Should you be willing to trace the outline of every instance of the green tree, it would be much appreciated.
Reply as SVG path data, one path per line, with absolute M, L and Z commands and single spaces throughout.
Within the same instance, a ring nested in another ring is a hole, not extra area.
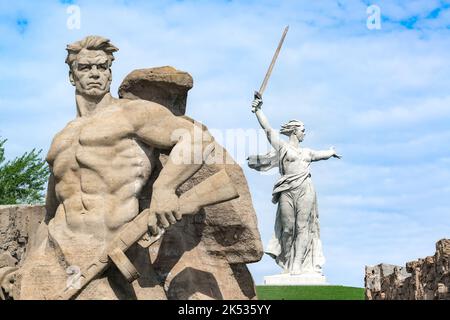
M 44 201 L 44 192 L 49 174 L 49 170 L 47 165 L 40 155 L 42 150 L 37 151 L 34 149 L 11 161 L 5 161 L 4 150 L 4 146 L 6 139 L 0 139 L 0 204 L 6 204 L 39 203 Z

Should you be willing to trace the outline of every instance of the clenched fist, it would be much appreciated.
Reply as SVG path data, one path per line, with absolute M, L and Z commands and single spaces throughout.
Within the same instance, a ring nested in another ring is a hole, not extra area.
M 261 108 L 261 107 L 263 103 L 262 99 L 257 97 L 255 97 L 252 103 L 252 112 L 254 113 Z
M 181 219 L 181 215 L 179 211 L 179 199 L 175 192 L 167 190 L 155 190 L 154 188 L 153 192 L 149 210 L 149 217 L 148 224 L 150 233 L 155 236 L 155 235 L 159 234 L 159 227 L 167 228 Z

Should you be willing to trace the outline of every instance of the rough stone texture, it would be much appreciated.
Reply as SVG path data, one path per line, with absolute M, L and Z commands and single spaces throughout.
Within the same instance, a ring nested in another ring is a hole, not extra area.
M 110 239 L 121 230 L 107 224 L 117 220 L 119 227 L 124 225 L 125 215 L 137 214 L 139 208 L 119 208 L 117 192 L 123 192 L 126 200 L 135 200 L 139 194 L 139 206 L 141 210 L 149 207 L 153 183 L 166 164 L 169 152 L 155 149 L 145 149 L 128 135 L 118 131 L 130 128 L 123 122 L 146 119 L 133 111 L 155 110 L 155 105 L 142 101 L 129 101 L 134 98 L 126 92 L 151 92 L 146 97 L 178 112 L 184 112 L 186 98 L 174 99 L 176 93 L 186 95 L 189 86 L 174 75 L 175 87 L 169 80 L 152 82 L 140 82 L 135 72 L 135 85 L 146 84 L 133 91 L 134 84 L 121 85 L 122 96 L 129 99 L 114 99 L 107 91 L 104 105 L 88 117 L 83 116 L 90 110 L 77 100 L 78 117 L 56 136 L 49 151 L 53 169 L 54 181 L 50 180 L 45 220 L 36 232 L 37 221 L 29 224 L 30 229 L 19 227 L 14 207 L 8 216 L 7 239 L 17 239 L 23 246 L 12 244 L 6 248 L 12 253 L 2 258 L 8 264 L 18 264 L 21 268 L 16 272 L 5 275 L 5 293 L 15 299 L 53 299 L 55 294 L 66 288 L 70 268 L 76 267 L 82 270 L 99 257 Z M 231 159 L 223 148 L 216 144 L 212 156 L 216 158 L 216 164 L 205 165 L 177 188 L 178 195 L 222 169 L 226 171 L 241 197 L 220 204 L 208 206 L 172 225 L 161 239 L 149 248 L 133 245 L 125 253 L 142 276 L 129 284 L 114 265 L 93 280 L 77 295 L 77 299 L 256 299 L 254 283 L 245 263 L 260 261 L 262 254 L 262 246 L 257 226 L 256 218 L 246 180 L 241 168 Z M 181 123 L 187 127 L 193 128 L 178 117 L 174 117 L 169 113 L 162 122 L 148 127 L 149 131 L 160 130 L 161 137 L 167 134 L 171 123 Z M 105 192 L 99 191 L 99 186 L 118 184 L 123 187 L 122 180 L 130 184 L 131 188 L 122 188 L 105 197 Z M 150 165 L 146 179 L 147 183 L 142 189 L 136 190 L 136 180 L 143 178 L 136 169 L 142 170 L 142 163 Z M 70 173 L 80 169 L 80 161 L 83 162 L 84 181 Z M 129 110 L 134 116 L 124 119 L 120 110 Z M 146 79 L 154 79 L 154 71 L 148 77 L 144 69 L 139 74 Z M 84 193 L 70 186 L 82 185 L 90 192 Z M 154 119 L 162 112 L 144 113 L 146 117 Z M 81 199 L 87 201 L 80 212 L 76 201 Z M 27 239 L 16 228 L 27 230 Z M 164 69 L 170 72 L 184 74 L 172 68 Z M 107 81 L 107 75 L 103 74 L 98 81 Z M 93 84 L 91 89 L 99 91 L 99 84 Z M 30 213 L 29 222 L 39 216 Z M 157 205 L 174 203 L 168 201 L 159 201 Z M 89 147 L 80 142 L 89 139 Z M 112 166 L 118 161 L 123 161 L 121 166 Z M 64 191 L 63 195 L 55 194 L 55 190 Z M 122 148 L 113 148 L 123 141 Z M 82 137 L 80 127 L 87 134 Z M 200 123 L 195 125 L 205 130 Z M 78 218 L 83 214 L 86 220 Z M 22 258 L 27 250 L 26 260 Z M 58 201 L 65 201 L 63 206 Z M 160 74 L 158 79 L 165 78 Z M 183 87 L 183 91 L 175 91 Z
M 41 205 L 0 205 L 0 268 L 5 267 L 17 267 L 25 255 L 29 241 L 33 236 L 39 224 L 45 218 L 45 208 Z
M 365 292 L 367 300 L 450 300 L 450 294 L 449 290 L 450 286 L 450 239 L 443 239 L 437 242 L 435 255 L 413 261 L 406 263 L 406 267 L 397 266 L 385 264 L 381 264 L 374 266 L 366 266 L 365 273 Z
M 176 115 L 184 115 L 186 108 L 187 93 L 193 86 L 193 79 L 188 73 L 177 70 L 169 66 L 135 70 L 126 76 L 119 88 L 119 97 L 130 99 L 141 99 L 155 102 L 166 106 Z
M 164 286 L 169 299 L 204 299 L 208 297 L 216 299 L 255 299 L 256 295 L 253 280 L 245 264 L 259 261 L 262 256 L 262 245 L 257 227 L 257 221 L 247 183 L 242 170 L 221 146 L 216 143 L 213 155 L 217 163 L 204 166 L 178 189 L 179 194 L 224 168 L 238 190 L 240 198 L 223 203 L 207 207 L 194 216 L 186 217 L 168 230 L 162 241 L 154 245 L 150 250 L 154 268 L 158 275 L 165 280 Z M 178 87 L 182 87 L 186 96 L 192 84 L 192 79 L 188 74 L 169 67 L 136 70 L 129 74 L 120 86 L 120 95 L 130 99 L 145 99 L 162 104 L 175 114 L 184 113 L 186 100 L 170 96 L 162 99 L 160 94 L 157 101 L 152 100 L 153 95 L 164 81 L 175 79 Z M 144 191 L 140 200 L 141 208 L 148 207 L 151 194 L 151 186 L 167 159 L 167 155 L 161 151 L 154 173 Z M 169 70 L 168 76 L 164 77 L 161 73 Z M 190 122 L 194 120 L 185 116 Z
M 187 217 L 169 229 L 162 241 L 155 246 L 151 252 L 159 251 L 153 257 L 155 271 L 163 278 L 167 275 L 165 283 L 169 298 L 184 299 L 190 298 L 192 293 L 199 292 L 216 299 L 255 298 L 254 284 L 251 276 L 245 264 L 259 261 L 262 255 L 262 248 L 251 203 L 251 198 L 241 170 L 237 165 L 224 165 L 233 182 L 236 183 L 240 198 L 225 203 L 207 207 L 194 216 Z M 193 185 L 216 172 L 221 167 L 217 165 L 209 167 L 205 166 L 185 184 L 180 189 L 184 191 Z

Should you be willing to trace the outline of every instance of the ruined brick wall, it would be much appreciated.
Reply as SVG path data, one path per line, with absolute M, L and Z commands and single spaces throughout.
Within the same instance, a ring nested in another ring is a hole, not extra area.
M 450 300 L 450 275 L 449 271 L 450 267 L 450 239 L 442 239 L 436 243 L 436 252 L 434 256 L 431 256 L 406 263 L 406 267 L 397 266 L 385 264 L 381 264 L 374 266 L 366 266 L 365 273 L 365 294 L 367 300 Z

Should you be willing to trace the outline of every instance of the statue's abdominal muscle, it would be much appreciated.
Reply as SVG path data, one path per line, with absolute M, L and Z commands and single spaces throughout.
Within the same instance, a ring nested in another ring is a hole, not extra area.
M 142 146 L 132 138 L 123 138 L 124 133 L 121 127 L 104 129 L 100 128 L 96 132 L 84 130 L 83 123 L 77 124 L 71 123 L 58 135 L 53 142 L 48 156 L 49 162 L 52 166 L 56 184 L 55 188 L 58 199 L 63 206 L 68 227 L 73 231 L 89 232 L 90 227 L 105 226 L 112 231 L 129 221 L 138 213 L 138 198 L 143 186 L 147 181 L 151 173 L 152 168 L 148 150 L 144 151 Z M 56 157 L 52 158 L 52 152 L 56 153 Z

